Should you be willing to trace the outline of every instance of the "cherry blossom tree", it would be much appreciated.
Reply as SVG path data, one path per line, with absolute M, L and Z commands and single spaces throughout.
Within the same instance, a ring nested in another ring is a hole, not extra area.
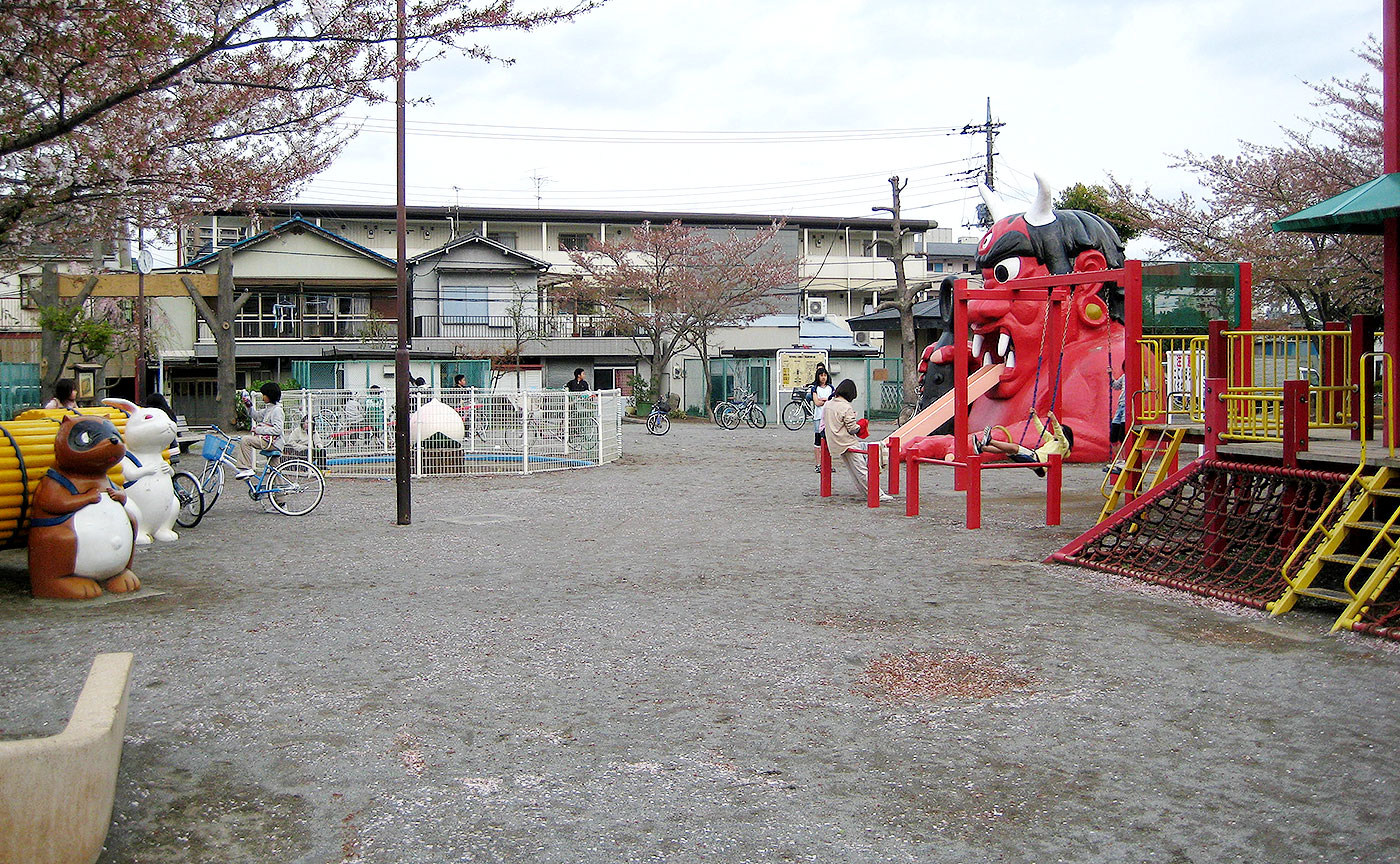
M 1381 171 L 1381 98 L 1369 75 L 1354 79 L 1334 79 L 1312 86 L 1321 115 L 1307 120 L 1301 130 L 1284 129 L 1284 144 L 1269 146 L 1244 143 L 1238 156 L 1203 156 L 1187 151 L 1174 165 L 1193 173 L 1204 191 L 1199 200 L 1185 193 L 1171 200 L 1112 181 L 1110 195 L 1113 206 L 1162 246 L 1162 257 L 1196 260 L 1252 261 L 1258 318 L 1290 313 L 1309 327 L 1380 309 L 1381 259 L 1379 239 L 1372 237 L 1316 233 L 1273 233 L 1271 223 L 1376 177 Z M 1356 54 L 1379 72 L 1382 52 L 1373 38 Z
M 342 122 L 344 111 L 354 102 L 379 103 L 392 95 L 381 86 L 396 75 L 396 4 L 391 0 L 139 0 L 21 0 L 0 10 L 0 257 L 14 257 L 37 245 L 68 252 L 96 236 L 111 237 L 123 217 L 167 233 L 207 210 L 244 208 L 285 197 L 329 164 L 357 130 Z M 573 5 L 520 9 L 516 0 L 410 0 L 407 12 L 408 68 L 453 51 L 484 61 L 497 60 L 489 48 L 473 41 L 485 31 L 530 28 L 570 19 L 603 1 L 574 0 Z
M 563 297 L 598 305 L 620 331 L 631 334 L 639 356 L 650 359 L 652 391 L 661 393 L 661 378 L 678 352 L 694 344 L 707 364 L 711 336 L 718 327 L 740 325 L 776 309 L 775 292 L 797 282 L 797 257 L 785 254 L 776 240 L 784 224 L 780 222 L 753 232 L 731 231 L 722 236 L 715 231 L 675 221 L 659 228 L 645 222 L 628 236 L 609 242 L 590 241 L 587 249 L 571 251 L 569 257 L 582 276 Z M 705 385 L 707 402 L 709 385 L 707 374 Z

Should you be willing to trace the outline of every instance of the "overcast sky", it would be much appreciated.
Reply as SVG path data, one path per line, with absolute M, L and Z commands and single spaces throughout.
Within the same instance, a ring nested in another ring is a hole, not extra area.
M 1304 83 L 1366 72 L 1353 52 L 1380 27 L 1380 0 L 1334 0 L 1324 3 L 1212 0 L 1180 2 L 919 2 L 912 0 L 614 0 L 577 21 L 525 34 L 495 34 L 489 45 L 517 62 L 505 67 L 441 58 L 409 79 L 409 96 L 433 101 L 409 110 L 408 202 L 427 205 L 586 207 L 795 215 L 865 216 L 890 201 L 888 175 L 905 176 L 904 212 L 965 233 L 976 198 L 959 172 L 983 164 L 984 139 L 955 132 L 984 120 L 988 96 L 994 118 L 1005 124 L 996 142 L 996 185 L 1007 197 L 1029 195 L 1038 171 L 1056 188 L 1078 181 L 1103 183 L 1108 174 L 1163 193 L 1190 187 L 1189 177 L 1171 168 L 1171 153 L 1235 154 L 1240 141 L 1276 143 L 1280 125 L 1300 126 L 1314 95 Z M 371 121 L 334 166 L 302 191 L 301 200 L 336 203 L 394 203 L 393 107 L 370 113 Z

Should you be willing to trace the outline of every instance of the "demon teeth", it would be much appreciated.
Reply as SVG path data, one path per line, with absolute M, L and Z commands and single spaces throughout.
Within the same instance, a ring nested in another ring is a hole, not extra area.
M 996 352 L 998 356 L 1004 357 L 1007 356 L 1011 341 L 1009 333 L 1003 330 L 999 336 Z
M 1016 360 L 1014 350 L 1007 352 L 1005 359 L 1005 367 L 1009 370 L 1015 368 Z
M 974 334 L 971 343 L 971 353 L 973 357 L 978 357 L 982 354 L 984 338 L 982 334 Z

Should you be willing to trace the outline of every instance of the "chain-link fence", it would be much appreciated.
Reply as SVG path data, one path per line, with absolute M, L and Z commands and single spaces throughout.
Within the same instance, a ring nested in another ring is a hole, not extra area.
M 496 390 L 465 388 L 410 393 L 409 431 L 412 476 L 458 476 L 492 474 L 515 474 L 593 466 L 613 461 L 621 457 L 621 394 L 616 390 L 577 393 L 551 390 Z M 309 457 L 329 475 L 386 479 L 394 476 L 396 421 L 391 393 L 374 389 L 367 391 L 341 390 L 302 390 L 285 392 L 283 402 L 286 421 L 284 453 Z

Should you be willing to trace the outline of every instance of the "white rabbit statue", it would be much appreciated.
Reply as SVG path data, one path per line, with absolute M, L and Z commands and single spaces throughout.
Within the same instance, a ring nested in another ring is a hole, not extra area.
M 124 436 L 127 452 L 121 464 L 128 501 L 139 510 L 136 545 L 150 545 L 155 539 L 165 542 L 179 539 L 173 528 L 180 508 L 171 480 L 174 470 L 164 458 L 163 451 L 173 443 L 178 433 L 176 424 L 162 409 L 138 406 L 124 399 L 106 398 L 103 403 L 120 409 L 128 413 Z

